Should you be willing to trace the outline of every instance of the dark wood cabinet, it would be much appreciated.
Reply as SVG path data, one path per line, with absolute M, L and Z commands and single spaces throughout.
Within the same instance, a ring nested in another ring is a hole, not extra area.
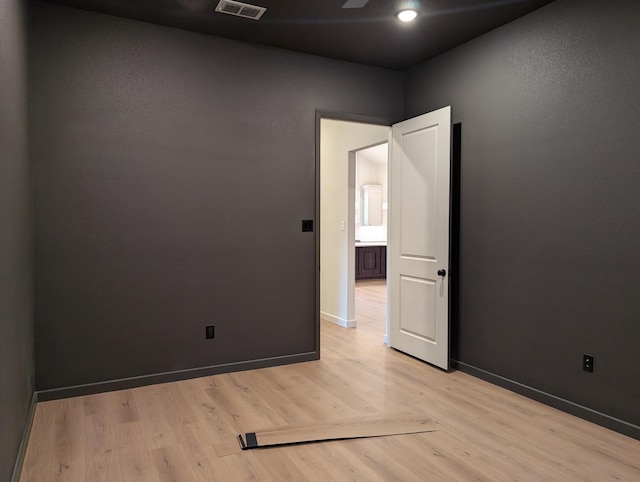
M 367 279 L 386 278 L 386 246 L 360 246 L 356 248 L 356 279 Z

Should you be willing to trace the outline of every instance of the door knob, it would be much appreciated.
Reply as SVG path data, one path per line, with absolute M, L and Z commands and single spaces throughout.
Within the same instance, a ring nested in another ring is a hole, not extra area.
M 439 269 L 437 272 L 438 275 L 443 277 L 446 276 L 446 270 L 444 269 Z

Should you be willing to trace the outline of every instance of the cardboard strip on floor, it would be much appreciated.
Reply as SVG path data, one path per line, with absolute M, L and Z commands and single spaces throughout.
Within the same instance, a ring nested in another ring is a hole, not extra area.
M 401 416 L 403 417 L 364 419 L 336 422 L 323 422 L 311 424 L 286 426 L 238 434 L 238 441 L 242 450 L 292 444 L 356 438 L 409 434 L 436 431 L 437 427 L 429 418 L 412 416 Z

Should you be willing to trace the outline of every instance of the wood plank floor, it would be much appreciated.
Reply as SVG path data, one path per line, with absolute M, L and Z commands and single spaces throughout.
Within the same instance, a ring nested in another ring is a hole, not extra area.
M 520 396 L 460 372 L 446 373 L 384 346 L 385 281 L 357 282 L 356 291 L 357 330 L 322 322 L 322 357 L 320 361 L 221 375 L 38 404 L 20 481 L 220 481 L 391 480 L 408 481 L 467 480 L 640 481 L 640 441 L 634 440 Z M 404 414 L 427 416 L 436 423 L 437 432 L 364 439 L 336 441 L 260 449 L 236 453 L 237 434 L 282 425 Z

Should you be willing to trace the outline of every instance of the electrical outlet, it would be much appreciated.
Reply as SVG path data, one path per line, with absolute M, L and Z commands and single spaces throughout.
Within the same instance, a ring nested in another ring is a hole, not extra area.
M 215 329 L 214 325 L 209 325 L 207 326 L 206 327 L 206 339 L 213 339 L 215 336 Z
M 593 372 L 594 368 L 594 357 L 591 355 L 584 354 L 586 355 L 583 355 L 583 370 L 589 372 Z

